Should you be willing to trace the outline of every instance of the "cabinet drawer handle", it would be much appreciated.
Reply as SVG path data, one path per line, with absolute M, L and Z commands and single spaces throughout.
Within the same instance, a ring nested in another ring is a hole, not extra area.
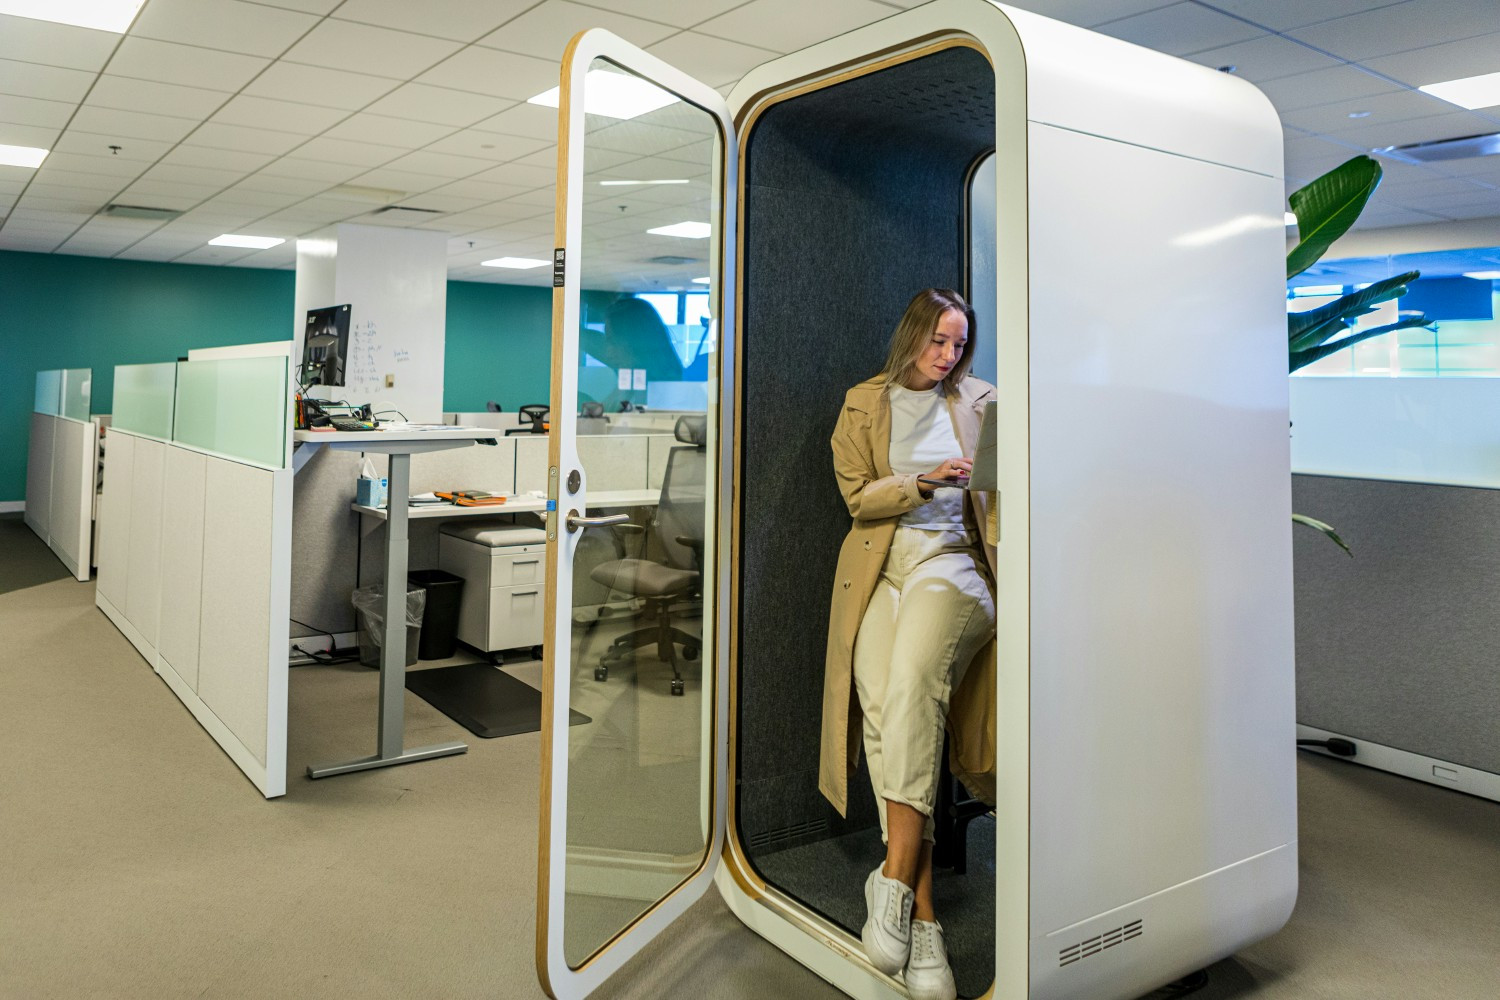
M 511 596 L 532 596 L 536 595 L 539 591 L 531 591 L 527 592 L 514 592 Z
M 513 561 L 513 566 L 535 565 L 540 561 L 537 559 L 531 559 L 529 560 L 517 560 Z

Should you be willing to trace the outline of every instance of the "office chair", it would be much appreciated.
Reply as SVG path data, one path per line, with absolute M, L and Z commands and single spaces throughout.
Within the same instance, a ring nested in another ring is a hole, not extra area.
M 684 684 L 674 646 L 682 645 L 682 658 L 689 661 L 699 658 L 701 639 L 673 626 L 671 618 L 671 605 L 696 596 L 701 588 L 706 499 L 706 417 L 680 417 L 675 428 L 675 439 L 686 443 L 671 450 L 653 526 L 662 559 L 625 558 L 597 565 L 590 574 L 594 582 L 644 600 L 643 618 L 656 620 L 654 624 L 617 638 L 595 668 L 595 680 L 607 680 L 610 668 L 624 663 L 634 649 L 655 643 L 657 658 L 672 666 L 671 695 L 684 695 Z
M 543 404 L 527 404 L 519 407 L 518 416 L 521 426 L 505 430 L 507 436 L 519 434 L 545 434 L 547 430 L 547 421 L 550 411 L 549 405 Z
M 504 411 L 502 407 L 497 401 L 488 401 L 486 404 L 486 412 L 497 413 Z
M 577 421 L 577 433 L 581 435 L 586 434 L 595 435 L 609 433 L 610 419 L 604 415 L 604 408 L 602 403 L 590 401 L 582 403 Z

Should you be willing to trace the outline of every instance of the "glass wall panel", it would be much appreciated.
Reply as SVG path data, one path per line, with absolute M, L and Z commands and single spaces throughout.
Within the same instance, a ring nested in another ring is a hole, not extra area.
M 61 415 L 78 421 L 87 421 L 90 417 L 92 370 L 88 369 L 70 369 L 62 371 Z
M 173 439 L 215 454 L 271 468 L 285 467 L 286 437 L 290 423 L 287 360 L 283 355 L 177 363 L 176 412 Z
M 114 372 L 114 400 L 111 427 L 165 440 L 171 439 L 175 401 L 176 367 L 174 362 L 150 364 L 116 366 Z
M 34 402 L 34 412 L 54 415 L 60 412 L 62 371 L 58 370 L 46 370 L 37 372 Z

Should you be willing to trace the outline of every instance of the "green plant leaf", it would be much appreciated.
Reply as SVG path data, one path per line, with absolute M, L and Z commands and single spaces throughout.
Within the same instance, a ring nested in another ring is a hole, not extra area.
M 1407 328 L 1428 326 L 1429 322 L 1424 315 L 1402 319 L 1396 323 L 1357 332 L 1346 337 L 1305 350 L 1289 352 L 1289 371 L 1293 372 L 1324 357 L 1369 338 Z
M 1373 158 L 1363 155 L 1354 157 L 1291 194 L 1289 200 L 1292 212 L 1296 215 L 1299 241 L 1287 257 L 1287 278 L 1293 277 L 1312 266 L 1335 241 L 1345 234 L 1357 219 L 1382 177 L 1382 168 Z
M 1351 548 L 1338 534 L 1334 528 L 1326 523 L 1304 515 L 1293 513 L 1291 518 L 1294 522 L 1314 529 L 1322 533 L 1338 545 L 1352 559 L 1353 553 Z
M 1339 318 L 1349 319 L 1372 312 L 1377 304 L 1403 296 L 1406 292 L 1409 284 L 1420 276 L 1420 271 L 1410 271 L 1375 283 L 1317 308 L 1288 315 L 1289 343 L 1291 351 L 1304 350 L 1323 342 L 1338 329 L 1332 327 L 1321 337 L 1313 337 L 1313 331 L 1328 326 L 1328 321 Z

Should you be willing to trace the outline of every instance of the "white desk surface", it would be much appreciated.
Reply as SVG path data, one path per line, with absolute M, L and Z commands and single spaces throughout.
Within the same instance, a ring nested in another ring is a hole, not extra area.
M 546 511 L 546 500 L 529 496 L 511 496 L 505 504 L 485 506 L 460 506 L 448 504 L 408 506 L 408 518 L 412 520 L 436 518 L 491 516 L 519 513 L 541 513 Z M 660 498 L 660 490 L 644 489 L 638 490 L 597 491 L 588 496 L 589 509 L 602 509 L 658 505 Z M 387 515 L 386 509 L 351 503 L 351 508 L 359 514 L 384 520 Z
M 390 443 L 414 441 L 491 439 L 497 437 L 495 429 L 446 425 L 438 425 L 422 429 L 404 430 L 399 428 L 352 432 L 307 430 L 294 430 L 294 443 L 336 444 L 345 446 L 364 443 Z

